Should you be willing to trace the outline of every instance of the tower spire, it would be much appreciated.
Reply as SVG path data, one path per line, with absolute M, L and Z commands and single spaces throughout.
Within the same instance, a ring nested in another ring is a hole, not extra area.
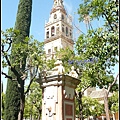
M 54 7 L 59 6 L 63 6 L 63 0 L 54 0 Z
M 66 14 L 67 14 L 63 4 L 63 0 L 54 0 L 53 8 L 52 9 L 50 14 L 54 13 L 54 12 L 59 10 Z

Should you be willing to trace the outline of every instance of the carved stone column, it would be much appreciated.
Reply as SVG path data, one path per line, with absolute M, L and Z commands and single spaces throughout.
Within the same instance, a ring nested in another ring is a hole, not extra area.
M 76 78 L 72 77 L 68 75 L 60 74 L 62 75 L 52 75 L 45 77 L 43 77 L 41 81 L 38 79 L 36 80 L 40 83 L 42 90 L 43 94 L 42 103 L 42 120 L 75 120 L 75 89 L 80 82 L 81 81 Z

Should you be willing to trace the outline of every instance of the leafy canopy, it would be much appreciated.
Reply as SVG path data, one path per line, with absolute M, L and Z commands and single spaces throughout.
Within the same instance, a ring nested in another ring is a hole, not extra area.
M 84 68 L 82 71 L 82 79 L 88 79 L 92 80 L 91 82 L 91 86 L 93 86 L 97 85 L 101 88 L 104 87 L 108 88 L 110 82 L 111 84 L 114 79 L 113 78 L 113 74 L 111 68 L 113 68 L 118 62 L 118 2 L 114 0 L 84 0 L 82 4 L 79 5 L 78 14 L 80 16 L 79 19 L 80 22 L 85 21 L 89 28 L 86 34 L 81 34 L 78 39 L 76 43 L 76 49 L 78 57 L 79 60 L 83 60 L 90 59 L 92 58 L 96 60 L 94 63 L 88 63 L 84 64 Z M 104 24 L 99 27 L 93 29 L 92 22 L 97 19 L 98 20 L 102 20 Z

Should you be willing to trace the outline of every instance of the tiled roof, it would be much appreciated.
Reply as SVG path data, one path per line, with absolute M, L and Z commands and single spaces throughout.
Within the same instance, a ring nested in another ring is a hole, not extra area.
M 103 98 L 104 96 L 104 91 L 105 90 L 102 89 L 98 90 L 92 91 L 90 95 L 88 95 L 92 98 Z M 112 95 L 112 93 L 109 93 L 108 97 L 111 97 Z

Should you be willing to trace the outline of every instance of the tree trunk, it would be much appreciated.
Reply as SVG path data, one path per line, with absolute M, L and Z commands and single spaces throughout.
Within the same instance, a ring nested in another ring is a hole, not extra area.
M 38 120 L 42 119 L 41 118 L 41 114 L 42 110 L 40 107 L 39 112 Z
M 22 88 L 21 86 L 21 92 L 20 105 L 20 110 L 18 116 L 18 120 L 23 120 L 24 109 L 25 105 L 25 100 L 24 89 L 23 85 L 24 87 L 24 82 L 23 80 L 21 84 Z
M 18 120 L 23 120 L 24 109 L 25 103 L 25 99 L 24 98 L 20 100 L 20 110 L 18 116 Z
M 30 120 L 32 120 L 32 112 L 30 115 Z
M 104 105 L 106 116 L 106 120 L 110 120 L 109 112 L 108 103 L 108 95 L 106 90 L 104 88 Z
M 82 106 L 82 92 L 79 92 L 79 94 L 78 98 L 79 96 L 78 100 L 79 106 L 79 112 L 80 110 L 79 115 L 80 120 L 84 120 L 82 112 L 83 107 Z
M 37 120 L 40 120 L 40 116 L 41 116 L 39 113 L 38 118 Z

